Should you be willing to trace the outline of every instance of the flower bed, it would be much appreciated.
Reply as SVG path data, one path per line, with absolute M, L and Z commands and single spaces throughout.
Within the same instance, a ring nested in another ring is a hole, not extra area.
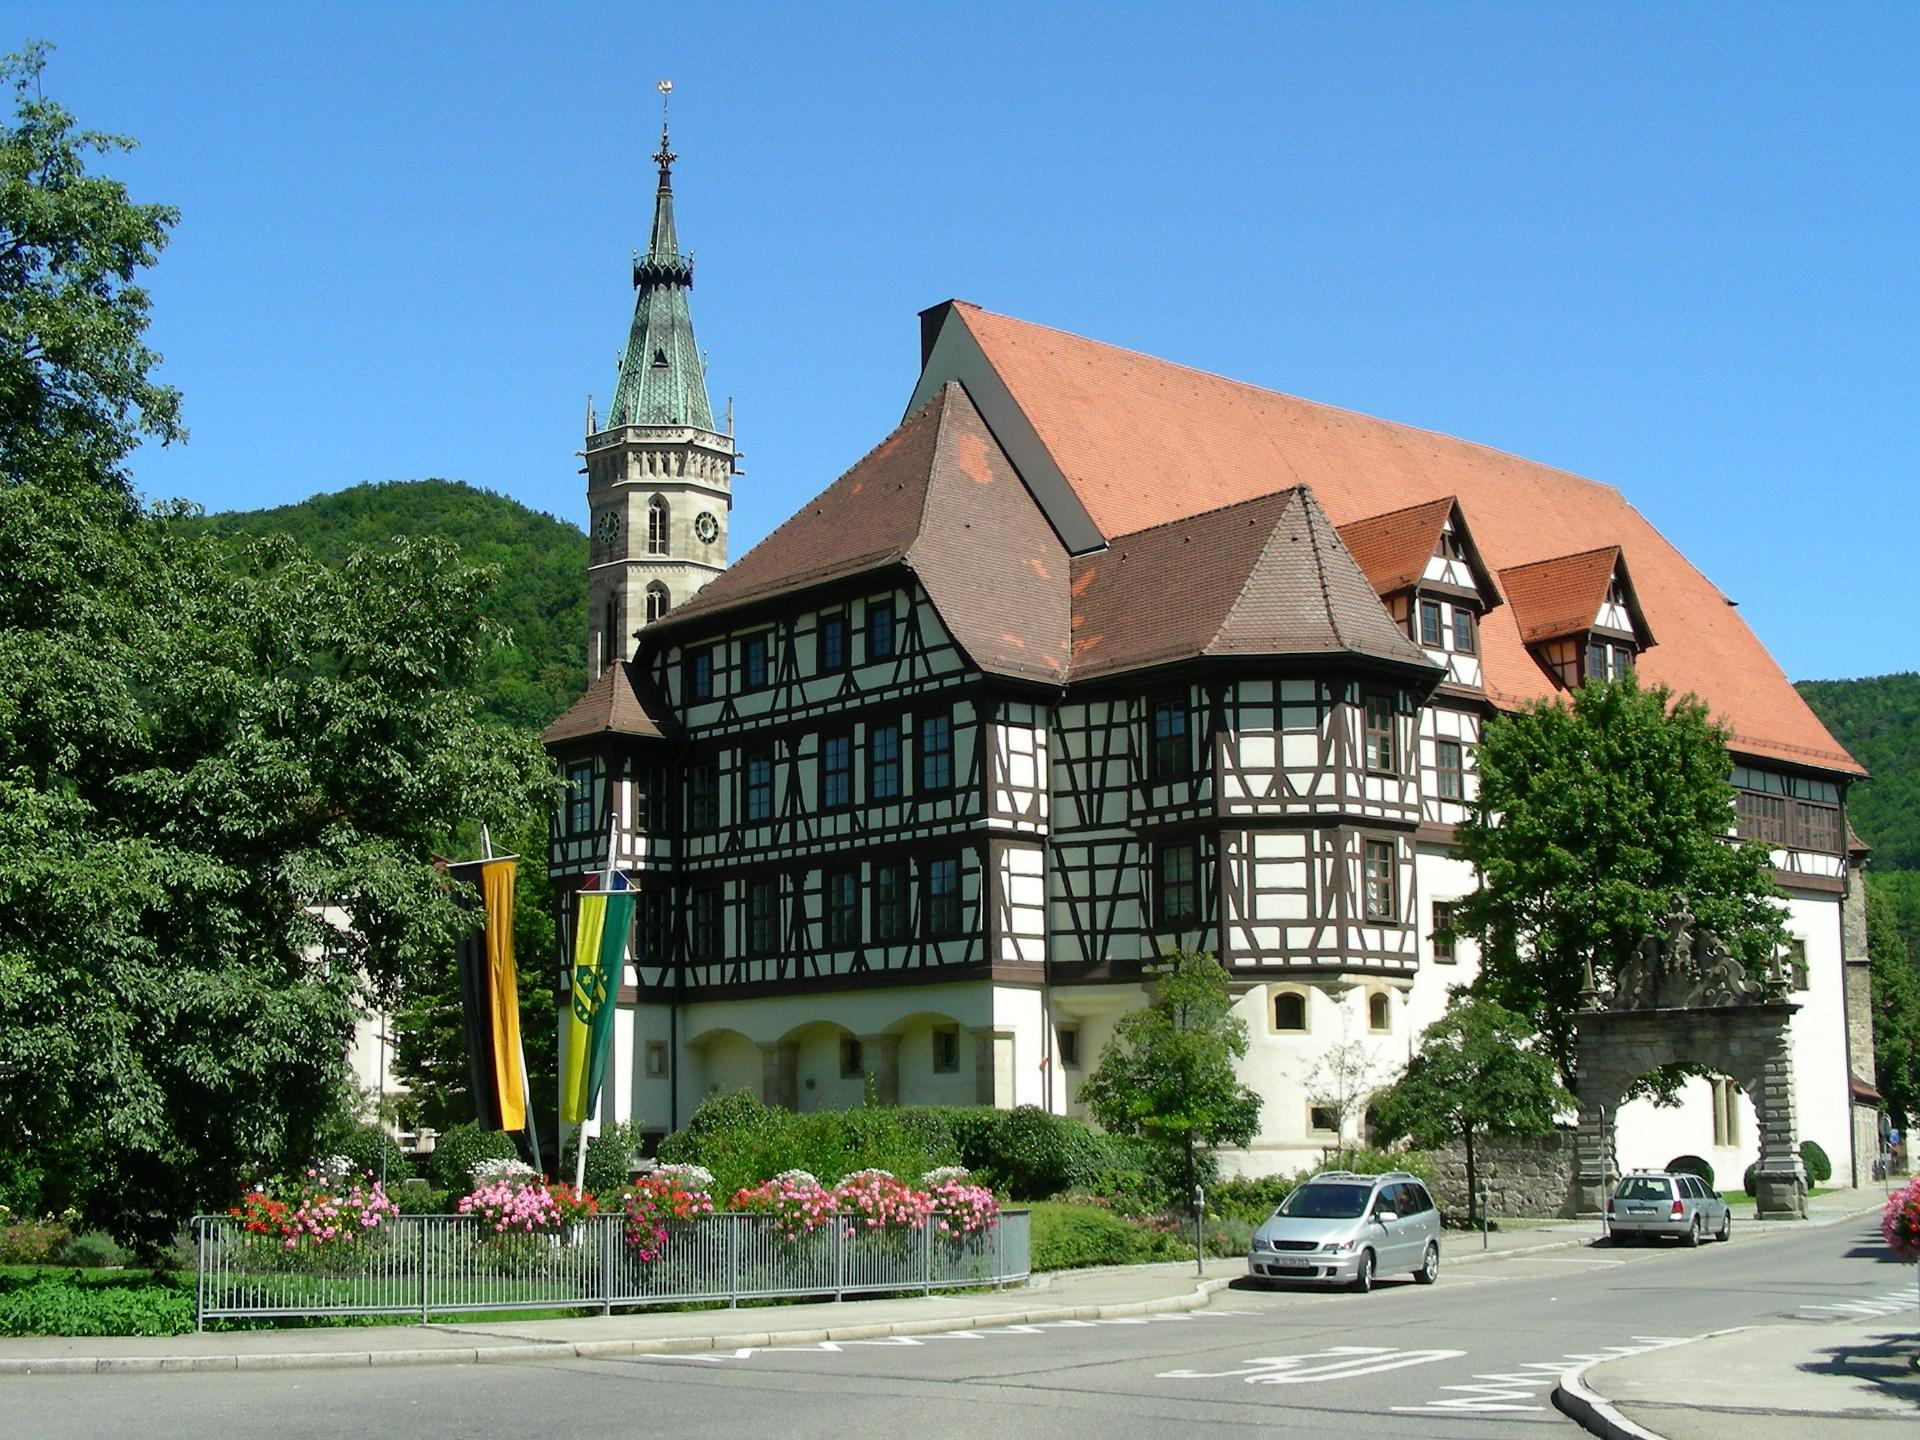
M 1920 1179 L 1915 1179 L 1901 1190 L 1892 1194 L 1885 1203 L 1881 1224 L 1881 1232 L 1890 1250 L 1896 1258 L 1909 1262 L 1920 1261 Z

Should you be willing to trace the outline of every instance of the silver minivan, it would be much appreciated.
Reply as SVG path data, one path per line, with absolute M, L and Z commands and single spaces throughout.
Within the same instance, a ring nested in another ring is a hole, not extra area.
M 1317 1173 L 1296 1187 L 1254 1234 L 1248 1256 L 1248 1276 L 1258 1280 L 1288 1280 L 1345 1285 L 1361 1293 L 1370 1290 L 1377 1274 L 1411 1273 L 1420 1284 L 1431 1284 L 1438 1278 L 1440 1215 L 1424 1183 L 1407 1171 L 1368 1176 L 1339 1170 Z

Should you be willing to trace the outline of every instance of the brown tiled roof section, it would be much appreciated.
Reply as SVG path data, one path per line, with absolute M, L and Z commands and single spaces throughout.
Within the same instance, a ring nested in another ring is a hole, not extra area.
M 1622 553 L 1616 545 L 1573 555 L 1558 557 L 1500 571 L 1500 578 L 1523 642 L 1531 644 L 1589 629 L 1603 602 Z
M 666 618 L 662 632 L 691 619 L 816 584 L 880 568 L 901 560 L 917 534 L 946 404 L 954 387 L 945 387 L 866 456 Z
M 647 674 L 623 661 L 615 661 L 574 703 L 541 734 L 543 743 L 549 745 L 605 734 L 620 734 L 667 739 L 680 733 L 679 724 Z
M 1114 539 L 1107 549 L 1074 558 L 1074 680 L 1093 678 L 1201 655 L 1261 655 L 1358 654 L 1434 671 L 1428 658 L 1392 624 L 1373 590 L 1310 493 L 1301 488 L 1266 496 Z
M 1736 751 L 1853 773 L 1862 769 L 1826 731 L 1724 596 L 1611 487 L 1469 442 L 1272 392 L 958 303 L 952 313 L 970 332 L 1103 534 L 1118 537 L 1306 482 L 1336 525 L 1456 495 L 1486 563 L 1497 571 L 1616 544 L 1626 553 L 1641 607 L 1661 643 L 1638 662 L 1642 675 L 1700 695 L 1729 727 Z M 1555 693 L 1550 679 L 1526 649 L 1507 606 L 1482 625 L 1482 657 L 1488 697 L 1508 707 Z
M 1068 557 L 961 384 L 946 384 L 882 444 L 654 629 L 660 634 L 746 604 L 903 563 L 917 576 L 951 634 L 975 664 L 992 673 L 1061 682 L 1068 663 Z
M 1427 563 L 1435 552 L 1443 525 L 1456 504 L 1451 496 L 1379 515 L 1368 517 L 1339 526 L 1339 535 L 1379 596 L 1385 596 L 1411 587 L 1423 577 Z

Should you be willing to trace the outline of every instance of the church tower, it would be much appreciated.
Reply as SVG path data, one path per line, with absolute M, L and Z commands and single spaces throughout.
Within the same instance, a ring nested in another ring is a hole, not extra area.
M 603 425 L 589 405 L 584 450 L 589 508 L 588 679 L 593 682 L 615 661 L 631 657 L 635 632 L 689 598 L 725 567 L 735 454 L 729 413 L 726 434 L 715 428 L 702 358 L 694 338 L 688 296 L 693 280 L 693 259 L 678 248 L 671 183 L 672 153 L 664 110 L 656 194 L 649 248 L 634 258 L 635 309 L 615 391 Z

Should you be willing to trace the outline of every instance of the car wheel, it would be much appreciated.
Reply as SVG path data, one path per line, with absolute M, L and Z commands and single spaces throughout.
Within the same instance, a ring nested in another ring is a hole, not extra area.
M 1373 1286 L 1375 1258 L 1371 1249 L 1362 1251 L 1358 1268 L 1351 1287 L 1354 1292 L 1363 1294 L 1369 1293 Z
M 1731 1237 L 1731 1216 L 1730 1211 L 1724 1211 L 1721 1223 L 1716 1233 L 1716 1240 L 1722 1243 L 1729 1242 Z
M 1429 1241 L 1425 1253 L 1422 1267 L 1414 1273 L 1417 1284 L 1430 1285 L 1436 1282 L 1440 1264 L 1439 1248 L 1437 1242 Z
M 1700 1217 L 1696 1214 L 1693 1218 L 1689 1227 L 1683 1239 L 1683 1244 L 1689 1248 L 1695 1248 L 1701 1244 L 1703 1229 Z

